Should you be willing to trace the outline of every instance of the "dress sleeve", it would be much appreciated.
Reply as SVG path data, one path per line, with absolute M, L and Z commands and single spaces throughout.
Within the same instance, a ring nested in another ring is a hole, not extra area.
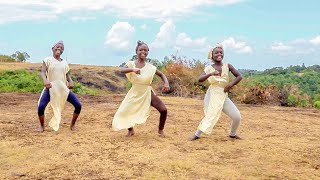
M 207 74 L 211 73 L 211 68 L 210 70 L 211 66 L 206 66 L 204 70 L 205 73 Z
M 128 61 L 126 64 L 127 67 L 128 65 L 128 68 L 134 68 L 134 61 Z
M 43 61 L 45 64 L 47 68 L 48 69 L 49 69 L 50 63 L 50 59 L 49 58 L 45 58 Z

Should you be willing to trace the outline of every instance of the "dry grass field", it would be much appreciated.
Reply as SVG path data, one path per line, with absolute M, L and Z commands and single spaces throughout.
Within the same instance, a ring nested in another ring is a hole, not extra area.
M 244 139 L 240 140 L 229 139 L 228 134 L 230 121 L 228 117 L 223 114 L 210 136 L 202 136 L 199 140 L 192 142 L 188 141 L 188 137 L 194 133 L 203 115 L 203 105 L 202 100 L 194 98 L 160 97 L 166 105 L 168 110 L 168 117 L 165 129 L 168 137 L 162 138 L 158 136 L 157 129 L 159 113 L 153 109 L 147 123 L 135 127 L 136 133 L 133 137 L 125 138 L 126 130 L 115 132 L 111 131 L 111 121 L 125 94 L 117 94 L 103 93 L 99 95 L 78 95 L 83 105 L 79 118 L 76 131 L 69 130 L 73 107 L 67 103 L 63 113 L 63 118 L 59 131 L 55 132 L 47 126 L 52 113 L 47 114 L 45 124 L 46 130 L 43 134 L 35 131 L 38 126 L 37 111 L 37 102 L 40 94 L 28 93 L 0 93 L 0 179 L 151 179 L 320 179 L 320 110 L 304 108 L 294 108 L 271 106 L 237 105 L 243 117 L 238 134 Z M 125 77 L 115 73 L 118 68 L 114 67 L 71 65 L 72 74 L 76 74 L 76 81 L 102 89 L 106 87 L 108 91 L 125 92 Z M 40 69 L 41 64 L 23 63 L 0 63 L 0 70 L 8 70 L 27 69 L 32 71 Z
M 125 137 L 126 131 L 111 132 L 111 124 L 112 118 L 124 95 L 85 96 L 78 95 L 84 106 L 77 124 L 77 130 L 73 132 L 68 129 L 73 109 L 71 105 L 67 104 L 63 113 L 63 120 L 60 130 L 55 132 L 47 126 L 48 120 L 46 122 L 46 131 L 40 134 L 35 131 L 38 125 L 37 114 L 37 101 L 40 94 L 22 93 L 0 93 L 0 179 L 13 179 L 17 178 L 28 179 L 320 179 L 320 110 L 266 106 L 256 106 L 242 105 L 238 106 L 242 114 L 242 122 L 239 133 L 244 140 L 234 140 L 227 137 L 230 121 L 224 114 L 210 136 L 204 136 L 195 142 L 191 142 L 186 139 L 193 134 L 203 114 L 202 109 L 202 101 L 197 99 L 170 97 L 161 97 L 169 110 L 166 128 L 167 138 L 161 138 L 157 135 L 158 113 L 154 108 L 146 124 L 136 126 L 136 135 L 129 138 Z M 53 114 L 49 113 L 47 119 Z

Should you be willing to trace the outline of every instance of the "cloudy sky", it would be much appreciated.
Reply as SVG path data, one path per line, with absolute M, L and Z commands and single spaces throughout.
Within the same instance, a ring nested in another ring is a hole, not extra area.
M 164 56 L 179 55 L 191 59 L 198 59 L 207 62 L 207 53 L 210 47 L 219 42 L 225 45 L 225 61 L 240 69 L 254 69 L 261 70 L 274 67 L 305 64 L 307 65 L 320 64 L 320 15 L 319 11 L 320 1 L 316 0 L 284 0 L 278 1 L 272 0 L 160 0 L 63 0 L 0 0 L 0 54 L 10 55 L 17 51 L 27 52 L 31 57 L 30 62 L 40 62 L 46 57 L 51 55 L 51 47 L 54 42 L 61 40 L 65 41 L 65 51 L 63 56 L 69 63 L 117 66 L 131 58 L 135 53 L 136 40 L 144 40 L 150 47 L 149 57 L 163 60 Z

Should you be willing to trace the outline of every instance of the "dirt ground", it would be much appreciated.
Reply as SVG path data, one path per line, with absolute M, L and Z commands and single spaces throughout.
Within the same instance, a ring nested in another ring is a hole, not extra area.
M 187 140 L 194 132 L 203 115 L 203 109 L 202 101 L 197 99 L 169 97 L 161 97 L 168 109 L 168 117 L 165 129 L 167 134 L 167 138 L 162 138 L 157 135 L 158 113 L 154 108 L 146 124 L 135 126 L 136 136 L 125 138 L 126 130 L 115 132 L 111 131 L 111 124 L 112 118 L 124 96 L 123 95 L 89 96 L 78 96 L 84 105 L 77 126 L 78 130 L 73 132 L 68 129 L 74 107 L 67 103 L 63 115 L 63 120 L 59 131 L 55 132 L 48 127 L 48 120 L 52 114 L 48 114 L 46 120 L 46 131 L 42 133 L 34 132 L 38 125 L 37 112 L 37 101 L 40 94 L 22 93 L 0 93 L 0 179 L 14 179 L 18 178 L 27 179 L 320 179 L 320 111 L 315 109 L 288 108 L 272 106 L 237 105 L 242 115 L 242 122 L 238 133 L 244 140 L 233 140 L 228 137 L 230 122 L 227 116 L 223 115 L 215 127 L 213 133 L 193 142 Z

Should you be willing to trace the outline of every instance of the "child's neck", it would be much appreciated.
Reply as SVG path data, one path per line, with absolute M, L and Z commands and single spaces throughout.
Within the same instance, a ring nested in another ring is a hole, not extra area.
M 212 62 L 216 65 L 222 65 L 224 63 L 221 61 L 214 61 Z
M 136 60 L 140 63 L 145 63 L 145 59 L 138 59 Z
M 61 60 L 60 57 L 60 56 L 53 55 L 54 58 L 59 61 Z

